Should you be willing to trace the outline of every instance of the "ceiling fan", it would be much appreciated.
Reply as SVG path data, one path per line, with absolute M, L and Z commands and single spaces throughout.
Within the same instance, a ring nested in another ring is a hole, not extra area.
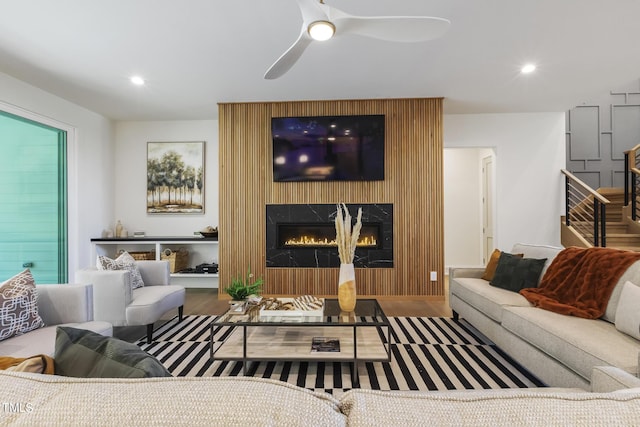
M 303 21 L 301 31 L 297 39 L 293 44 L 267 71 L 264 76 L 265 79 L 276 79 L 285 74 L 301 56 L 304 51 L 314 40 L 323 41 L 347 33 L 356 34 L 388 41 L 401 42 L 416 42 L 425 41 L 437 38 L 443 35 L 450 25 L 450 21 L 442 18 L 422 16 L 354 16 L 326 4 L 321 0 L 297 0 L 302 13 Z

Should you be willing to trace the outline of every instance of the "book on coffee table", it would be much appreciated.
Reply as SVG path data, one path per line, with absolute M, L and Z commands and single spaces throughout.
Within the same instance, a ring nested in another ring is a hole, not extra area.
M 311 352 L 340 352 L 340 342 L 338 338 L 332 337 L 313 337 L 312 340 Z

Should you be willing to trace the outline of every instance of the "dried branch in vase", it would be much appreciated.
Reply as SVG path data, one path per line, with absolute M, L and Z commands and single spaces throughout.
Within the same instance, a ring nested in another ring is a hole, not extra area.
M 362 216 L 362 207 L 359 208 L 355 226 L 353 228 L 351 223 L 352 219 L 346 205 L 343 203 L 337 205 L 337 211 L 335 220 L 336 236 L 336 240 L 339 254 L 340 262 L 344 264 L 352 264 L 355 256 L 355 251 L 362 226 L 361 220 Z

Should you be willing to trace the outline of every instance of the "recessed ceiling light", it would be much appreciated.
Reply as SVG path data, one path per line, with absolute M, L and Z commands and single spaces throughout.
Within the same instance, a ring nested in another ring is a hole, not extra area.
M 132 83 L 135 85 L 141 86 L 145 84 L 145 80 L 142 77 L 138 76 L 132 76 L 130 79 L 131 83 Z
M 525 64 L 521 69 L 521 73 L 526 74 L 532 73 L 534 70 L 535 72 L 536 66 L 533 64 Z

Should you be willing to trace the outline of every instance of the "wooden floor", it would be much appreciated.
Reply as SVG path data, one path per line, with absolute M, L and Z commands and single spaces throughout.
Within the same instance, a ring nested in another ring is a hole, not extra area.
M 445 298 L 441 300 L 433 300 L 433 297 L 388 297 L 380 296 L 376 298 L 387 316 L 428 317 L 451 317 L 451 311 L 448 300 L 448 281 L 445 281 Z M 220 315 L 228 308 L 228 299 L 218 299 L 218 289 L 209 289 L 187 288 L 184 309 L 184 315 Z M 127 341 L 133 342 L 146 334 L 146 326 L 114 327 L 114 336 Z M 177 309 L 165 314 L 160 322 L 156 322 L 156 327 L 177 315 Z

